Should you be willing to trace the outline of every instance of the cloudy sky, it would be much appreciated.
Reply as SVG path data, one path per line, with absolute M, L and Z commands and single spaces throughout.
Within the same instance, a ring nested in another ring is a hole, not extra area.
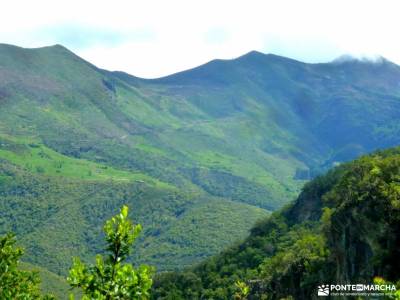
M 0 43 L 7 43 L 27 47 L 38 47 L 55 44 L 62 44 L 84 58 L 100 67 L 112 70 L 122 70 L 138 76 L 150 78 L 161 76 L 193 67 L 215 58 L 233 58 L 252 50 L 282 55 L 308 62 L 325 62 L 343 54 L 350 54 L 360 56 L 370 56 L 381 55 L 400 64 L 400 6 L 399 1 L 381 0 L 377 1 L 337 0 L 285 0 L 267 1 L 249 0 L 245 1 L 225 0 L 157 0 L 128 0 L 98 1 L 82 0 L 43 0 L 28 1 L 14 0 L 3 2 L 1 6 L 0 29 Z

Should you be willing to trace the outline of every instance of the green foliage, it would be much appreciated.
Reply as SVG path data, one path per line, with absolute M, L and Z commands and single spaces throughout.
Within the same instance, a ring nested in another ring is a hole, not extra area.
M 293 296 L 298 297 L 302 295 L 312 294 L 315 289 L 315 285 L 320 278 L 319 277 L 326 264 L 327 258 L 329 253 L 323 236 L 307 232 L 302 232 L 296 235 L 290 241 L 286 241 L 286 245 L 279 245 L 280 250 L 275 253 L 272 257 L 268 257 L 260 266 L 260 277 L 263 281 L 263 291 L 269 295 L 280 295 L 281 291 L 287 290 L 291 292 L 285 296 Z M 297 294 L 291 295 L 290 293 L 294 291 Z M 288 236 L 294 233 L 289 231 Z
M 48 299 L 46 300 L 54 299 L 50 296 L 41 296 L 40 291 L 40 279 L 37 273 L 33 272 L 25 271 L 19 269 L 19 262 L 20 258 L 23 254 L 23 250 L 15 245 L 16 241 L 13 234 L 8 234 L 0 238 L 0 298 L 7 300 L 15 300 L 22 299 L 26 300 L 35 299 Z
M 235 282 L 235 285 L 238 291 L 235 293 L 234 298 L 238 300 L 246 300 L 248 295 L 249 295 L 250 290 L 249 286 L 245 283 L 239 280 Z
M 325 229 L 330 245 L 333 250 L 333 258 L 338 262 L 340 273 L 349 278 L 360 279 L 360 273 L 384 276 L 391 280 L 397 279 L 400 263 L 395 257 L 399 255 L 400 231 L 400 154 L 393 155 L 383 152 L 376 155 L 361 158 L 355 163 L 350 165 L 348 170 L 333 189 L 324 196 L 325 204 L 333 206 L 330 215 L 330 221 Z M 344 251 L 348 253 L 345 257 L 340 254 Z M 365 260 L 371 261 L 368 265 L 363 264 Z
M 56 299 L 61 300 L 66 300 L 70 297 L 67 296 L 72 292 L 76 298 L 80 299 L 81 295 L 80 291 L 76 290 L 72 290 L 65 277 L 56 274 L 51 272 L 44 268 L 39 266 L 24 262 L 20 262 L 20 268 L 21 270 L 37 272 L 39 276 L 41 281 L 40 288 L 42 294 L 52 294 Z
M 202 287 L 202 283 L 200 278 L 196 274 L 192 272 L 165 272 L 157 275 L 158 280 L 154 282 L 154 288 L 151 292 L 151 299 L 177 300 L 196 299 L 200 299 L 200 292 Z
M 400 209 L 398 204 L 400 197 L 400 147 L 386 151 L 382 151 L 343 165 L 314 180 L 306 185 L 296 201 L 262 221 L 258 222 L 245 241 L 204 262 L 181 273 L 173 273 L 155 278 L 153 299 L 165 299 L 174 294 L 184 294 L 189 285 L 184 276 L 189 272 L 198 284 L 192 294 L 197 295 L 192 299 L 231 299 L 237 295 L 237 281 L 245 282 L 249 289 L 248 299 L 311 299 L 315 294 L 317 286 L 326 282 L 349 283 L 361 282 L 370 283 L 382 277 L 391 282 L 399 282 Z M 397 294 L 384 296 L 388 299 L 396 299 Z
M 29 140 L 22 139 L 15 141 L 9 138 L 5 138 L 0 136 L 0 142 L 7 143 L 8 147 L 0 148 L 0 158 L 4 159 L 16 165 L 23 167 L 30 172 L 55 176 L 60 176 L 68 178 L 83 180 L 100 181 L 110 180 L 119 181 L 129 181 L 138 180 L 145 181 L 153 185 L 169 188 L 174 188 L 174 187 L 144 174 L 137 172 L 130 172 L 109 167 L 103 164 L 93 162 L 83 159 L 78 159 L 69 157 L 56 152 L 41 144 L 28 144 Z
M 373 282 L 374 284 L 381 285 L 395 285 L 396 289 L 396 291 L 394 292 L 388 293 L 383 296 L 382 299 L 389 300 L 400 300 L 400 281 L 397 282 L 397 284 L 394 284 L 385 280 L 384 278 L 380 277 L 374 277 Z
M 135 269 L 131 264 L 123 262 L 128 258 L 131 251 L 133 243 L 138 236 L 142 229 L 140 224 L 135 226 L 128 218 L 128 206 L 123 206 L 119 214 L 107 221 L 104 227 L 104 231 L 106 238 L 106 250 L 110 253 L 104 258 L 100 255 L 96 255 L 96 265 L 92 266 L 86 266 L 79 258 L 75 258 L 68 279 L 71 286 L 81 288 L 83 292 L 83 299 L 101 299 L 105 300 L 110 299 L 139 299 L 143 300 L 149 298 L 149 290 L 152 284 L 152 275 L 153 271 L 151 267 L 143 265 Z
M 216 60 L 198 68 L 156 80 L 144 80 L 119 72 L 110 72 L 96 68 L 59 45 L 37 49 L 24 49 L 8 45 L 0 45 L 0 117 L 0 232 L 13 230 L 27 250 L 27 261 L 59 274 L 65 274 L 71 256 L 80 256 L 85 263 L 104 246 L 99 230 L 112 211 L 124 203 L 135 206 L 138 221 L 146 227 L 133 255 L 136 261 L 158 265 L 158 270 L 174 270 L 188 266 L 216 253 L 236 240 L 243 239 L 256 220 L 281 207 L 297 195 L 308 176 L 296 176 L 297 169 L 312 175 L 371 150 L 399 144 L 400 130 L 398 98 L 400 86 L 392 79 L 400 76 L 399 68 L 387 61 L 377 64 L 361 63 L 305 64 L 281 57 L 253 52 L 234 60 L 224 61 Z M 283 216 L 274 216 L 253 229 L 244 247 L 235 246 L 225 252 L 226 264 L 214 262 L 203 269 L 210 269 L 210 278 L 198 270 L 206 280 L 205 296 L 217 298 L 230 297 L 235 292 L 235 280 L 256 277 L 260 263 L 278 251 L 279 235 L 285 235 L 295 223 L 318 222 L 324 205 L 321 196 L 330 190 L 338 172 L 307 186 L 295 205 Z M 327 233 L 336 219 L 334 210 L 325 219 Z M 392 196 L 392 214 L 398 202 Z
M 146 228 L 135 244 L 135 250 L 132 255 L 133 261 L 157 266 L 157 270 L 171 270 L 190 265 L 218 252 L 238 239 L 245 237 L 249 229 L 258 219 L 269 215 L 265 210 L 244 204 L 213 197 L 196 190 L 184 192 L 160 185 L 154 185 L 148 181 L 143 182 L 118 180 L 114 181 L 103 180 L 83 181 L 70 178 L 33 175 L 22 168 L 6 162 L 0 162 L 0 174 L 4 174 L 4 181 L 0 181 L 0 233 L 14 231 L 19 237 L 20 243 L 26 250 L 25 261 L 47 269 L 55 274 L 65 276 L 68 270 L 72 256 L 78 256 L 88 263 L 94 255 L 102 251 L 104 243 L 101 231 L 104 222 L 112 216 L 112 211 L 116 210 L 124 204 L 135 207 L 134 218 Z

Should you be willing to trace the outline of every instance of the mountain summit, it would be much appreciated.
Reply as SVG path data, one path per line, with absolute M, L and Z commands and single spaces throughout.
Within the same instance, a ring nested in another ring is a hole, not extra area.
M 0 218 L 5 230 L 16 230 L 28 252 L 29 261 L 59 273 L 65 272 L 70 256 L 91 257 L 100 247 L 99 227 L 122 203 L 132 206 L 139 222 L 146 228 L 135 255 L 137 259 L 157 265 L 160 270 L 180 268 L 219 251 L 225 246 L 244 236 L 257 219 L 282 206 L 297 195 L 304 183 L 327 168 L 370 151 L 400 143 L 400 66 L 389 63 L 383 65 L 335 63 L 309 64 L 274 55 L 251 52 L 234 60 L 215 60 L 196 68 L 161 78 L 151 80 L 138 78 L 122 72 L 111 72 L 97 68 L 60 45 L 35 49 L 25 49 L 8 45 L 0 45 L 0 194 L 3 200 Z

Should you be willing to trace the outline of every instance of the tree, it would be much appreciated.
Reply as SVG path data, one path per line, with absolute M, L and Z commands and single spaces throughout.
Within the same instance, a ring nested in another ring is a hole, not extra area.
M 37 272 L 24 271 L 19 269 L 19 260 L 23 253 L 23 249 L 19 247 L 16 247 L 16 240 L 14 234 L 9 233 L 0 238 L 0 299 L 8 299 L 12 300 L 19 299 L 29 300 L 34 299 L 53 299 L 53 296 L 41 296 L 39 287 L 40 283 L 40 279 Z
M 246 283 L 239 280 L 235 282 L 235 286 L 237 290 L 237 291 L 234 296 L 234 299 L 239 300 L 246 300 L 250 292 L 250 288 Z
M 149 298 L 149 293 L 152 283 L 153 268 L 148 266 L 143 265 L 135 269 L 132 264 L 123 263 L 128 257 L 131 251 L 133 243 L 140 233 L 142 229 L 141 224 L 135 225 L 128 219 L 128 206 L 123 206 L 119 214 L 113 217 L 105 223 L 104 229 L 107 245 L 106 250 L 110 253 L 105 257 L 98 255 L 96 257 L 96 264 L 87 266 L 78 258 L 74 258 L 68 281 L 71 286 L 81 288 L 83 292 L 83 300 L 88 299 L 116 300 L 129 299 L 134 299 L 143 300 Z M 74 299 L 71 294 L 70 299 Z

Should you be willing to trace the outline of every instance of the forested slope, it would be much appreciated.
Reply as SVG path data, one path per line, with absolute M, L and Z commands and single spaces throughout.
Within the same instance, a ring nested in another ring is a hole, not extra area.
M 251 231 L 250 236 L 244 241 L 194 267 L 183 272 L 159 274 L 154 286 L 153 299 L 232 299 L 238 291 L 237 282 L 243 280 L 250 288 L 249 299 L 317 299 L 317 287 L 322 284 L 345 284 L 358 283 L 373 284 L 375 276 L 400 285 L 399 269 L 400 243 L 400 149 L 396 148 L 364 157 L 336 168 L 308 183 L 296 201 L 257 224 Z
M 307 64 L 282 57 L 253 52 L 232 60 L 215 60 L 197 68 L 162 78 L 149 80 L 135 77 L 128 74 L 103 70 L 83 60 L 60 45 L 35 49 L 27 49 L 0 44 L 0 234 L 13 230 L 27 251 L 26 260 L 58 274 L 66 274 L 72 255 L 88 259 L 101 248 L 100 224 L 124 203 L 131 207 L 135 218 L 145 226 L 134 259 L 156 265 L 160 271 L 183 268 L 216 253 L 237 240 L 244 238 L 255 221 L 282 207 L 297 196 L 304 183 L 322 171 L 367 152 L 399 144 L 400 96 L 400 67 L 386 60 L 375 62 L 353 60 L 323 64 Z

